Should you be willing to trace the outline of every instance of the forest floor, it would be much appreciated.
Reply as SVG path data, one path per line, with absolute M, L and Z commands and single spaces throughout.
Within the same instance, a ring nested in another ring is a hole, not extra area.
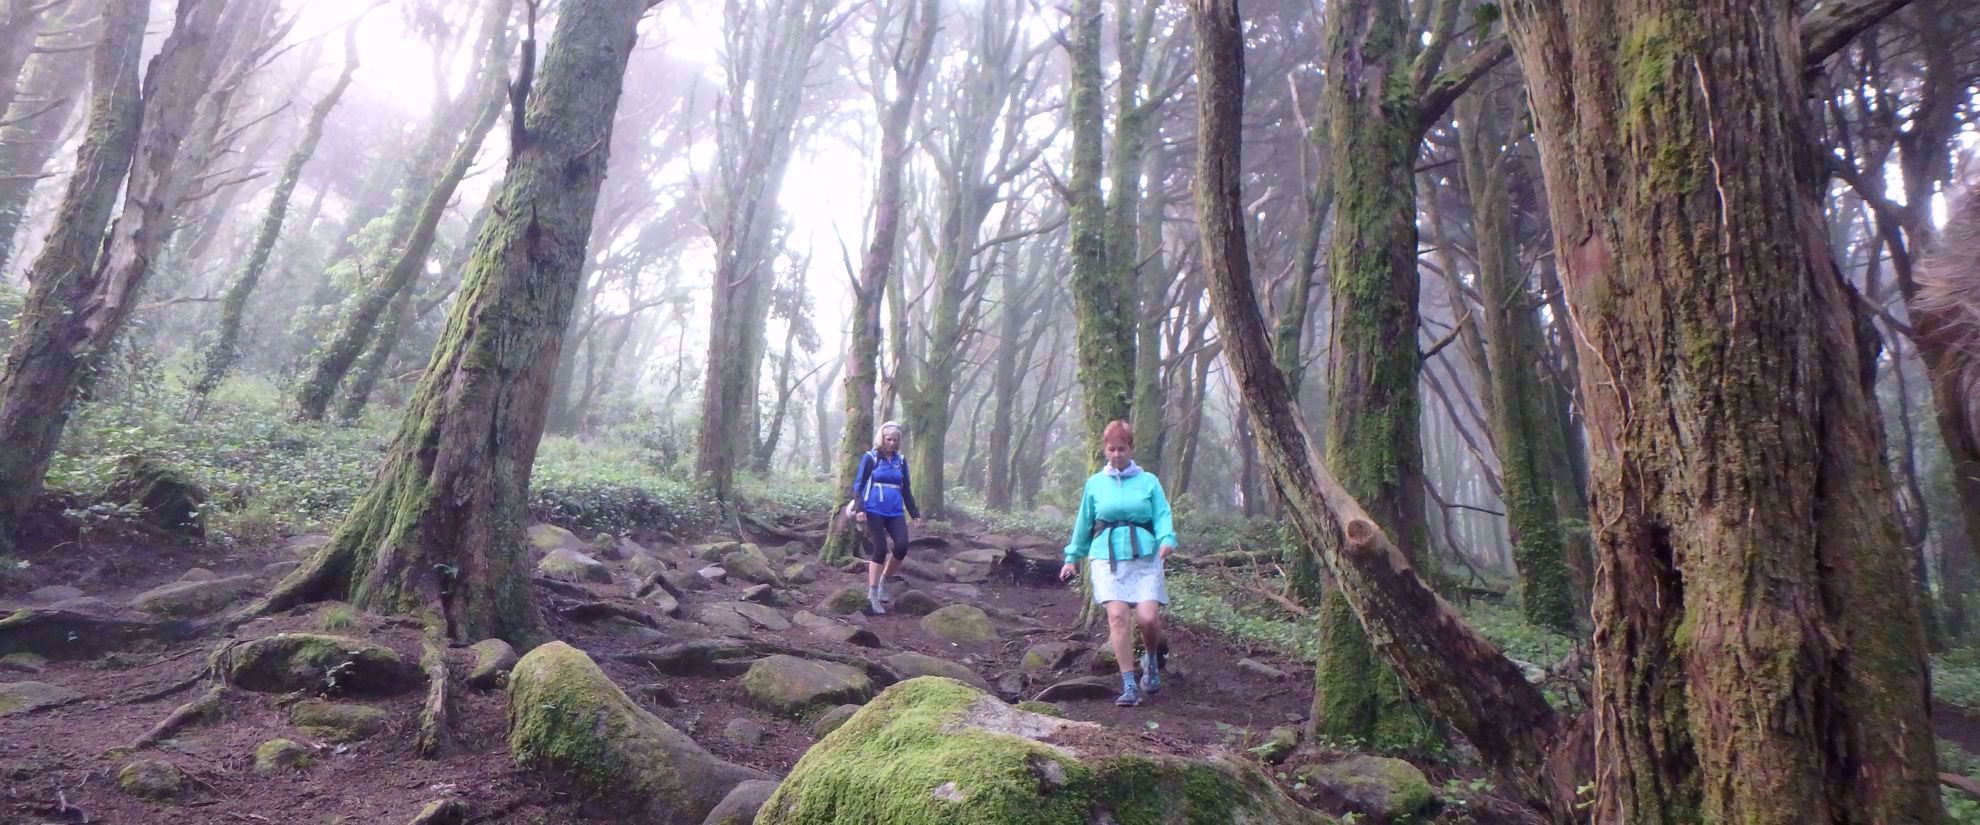
M 725 581 L 687 594 L 676 619 L 631 596 L 638 581 L 625 559 L 606 560 L 612 583 L 535 582 L 555 634 L 589 653 L 635 701 L 721 758 L 783 776 L 817 738 L 807 724 L 752 708 L 735 672 L 671 677 L 624 657 L 685 641 L 724 636 L 874 661 L 908 650 L 964 665 L 1008 700 L 1030 699 L 1054 683 L 1084 678 L 1113 688 L 1091 698 L 1055 702 L 1065 715 L 1145 738 L 1165 750 L 1244 749 L 1257 745 L 1273 727 L 1302 724 L 1312 700 L 1311 665 L 1251 642 L 1201 627 L 1174 623 L 1166 689 L 1138 708 L 1115 708 L 1113 666 L 1100 655 L 1106 631 L 1076 629 L 1080 595 L 1050 579 L 1055 570 L 1021 560 L 1056 556 L 1055 541 L 1041 537 L 961 533 L 918 537 L 903 583 L 941 604 L 973 604 L 992 616 L 999 642 L 967 650 L 932 637 L 907 611 L 835 618 L 872 631 L 877 648 L 825 641 L 801 624 L 827 612 L 820 603 L 841 589 L 864 587 L 863 565 L 844 570 L 815 566 L 816 581 L 779 588 L 771 612 L 736 613 L 748 583 Z M 291 726 L 283 706 L 300 699 L 229 690 L 217 719 L 185 729 L 133 755 L 126 746 L 204 688 L 196 682 L 220 638 L 119 650 L 91 659 L 0 663 L 0 682 L 37 681 L 68 691 L 55 707 L 0 716 L 0 822 L 404 823 L 432 799 L 459 794 L 472 804 L 471 822 L 558 823 L 587 821 L 582 803 L 554 783 L 511 763 L 506 742 L 506 694 L 456 685 L 455 740 L 439 759 L 419 759 L 412 743 L 422 692 L 364 701 L 388 714 L 384 728 L 367 738 L 335 745 Z M 141 619 L 123 605 L 146 590 L 186 578 L 254 576 L 243 597 L 264 589 L 298 553 L 296 540 L 232 553 L 201 546 L 43 553 L 0 594 L 0 613 L 75 593 L 30 588 L 71 585 L 101 602 L 83 604 L 99 614 Z M 287 631 L 327 632 L 382 644 L 417 662 L 421 631 L 410 623 L 320 603 L 251 622 L 231 635 L 244 640 Z M 1526 819 L 1492 792 L 1476 767 L 1418 762 L 1439 793 L 1435 822 L 1517 822 Z M 165 759 L 186 773 L 188 790 L 170 801 L 149 802 L 119 790 L 118 770 L 138 756 Z M 264 774 L 253 769 L 256 746 L 276 738 L 291 739 L 312 751 L 312 766 Z M 1299 762 L 1339 758 L 1310 746 L 1271 772 L 1303 802 L 1335 814 L 1346 813 L 1293 776 Z M 577 601 L 613 602 L 647 614 L 650 625 L 624 620 L 570 621 L 556 609 Z M 690 578 L 705 565 L 687 544 L 647 536 L 645 549 Z M 1020 662 L 1032 645 L 1069 642 L 1079 653 L 1060 669 L 1025 673 Z M 468 650 L 448 654 L 457 680 L 473 661 Z M 815 558 L 793 543 L 789 563 Z

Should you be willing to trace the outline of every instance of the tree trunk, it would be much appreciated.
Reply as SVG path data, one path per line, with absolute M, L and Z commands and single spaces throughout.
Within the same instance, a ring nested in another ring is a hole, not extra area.
M 92 70 L 95 85 L 91 121 L 53 231 L 29 273 L 30 289 L 0 383 L 0 481 L 0 531 L 11 538 L 13 523 L 29 498 L 38 492 L 67 420 L 68 411 L 93 357 L 111 345 L 127 319 L 177 205 L 182 182 L 174 163 L 202 89 L 211 82 L 217 60 L 209 47 L 226 4 L 213 0 L 182 3 L 172 32 L 146 74 L 139 96 L 133 38 L 140 37 L 149 14 L 114 0 L 103 19 L 104 34 Z M 105 237 L 103 229 L 119 187 L 127 178 L 124 209 Z
M 1545 439 L 1556 432 L 1546 408 L 1547 396 L 1539 378 L 1543 354 L 1535 303 L 1526 288 L 1511 220 L 1507 182 L 1509 157 L 1499 149 L 1512 141 L 1504 122 L 1507 108 L 1500 93 L 1477 92 L 1458 104 L 1462 127 L 1460 146 L 1471 203 L 1485 344 L 1488 349 L 1489 416 L 1495 432 L 1508 530 L 1521 583 L 1520 606 L 1528 621 L 1576 637 L 1579 599 L 1568 578 L 1560 516 L 1554 495 L 1552 451 Z
M 496 207 L 475 245 L 463 290 L 381 469 L 329 543 L 252 610 L 281 610 L 312 599 L 342 598 L 362 609 L 418 615 L 453 640 L 503 638 L 524 646 L 539 640 L 542 624 L 529 592 L 528 493 L 532 463 L 541 438 L 551 374 L 579 284 L 626 67 L 647 0 L 591 0 L 563 5 L 534 88 L 525 87 L 527 114 L 519 113 L 506 176 L 495 195 Z
M 51 51 L 32 57 L 25 77 L 20 84 L 21 95 L 32 100 L 49 100 L 34 117 L 17 121 L 0 130 L 0 272 L 12 261 L 30 198 L 62 143 L 61 137 L 85 91 L 77 79 L 87 72 L 88 55 L 67 51 Z M 54 26 L 65 29 L 93 18 L 102 3 L 73 0 Z
M 1240 189 L 1240 143 L 1243 78 L 1243 38 L 1234 0 L 1193 0 L 1188 6 L 1196 28 L 1200 126 L 1196 186 L 1204 265 L 1229 366 L 1252 416 L 1275 486 L 1285 495 L 1287 520 L 1307 545 L 1320 554 L 1377 650 L 1408 684 L 1412 693 L 1466 737 L 1503 779 L 1509 793 L 1565 822 L 1571 819 L 1576 784 L 1570 725 L 1496 648 L 1465 624 L 1455 611 L 1421 583 L 1404 555 L 1370 513 L 1327 471 L 1296 409 L 1284 375 L 1277 369 L 1255 296 L 1244 238 L 1245 219 Z M 1342 157 L 1355 157 L 1341 141 Z M 1568 758 L 1549 763 L 1557 752 Z
M 0 10 L 0 114 L 10 118 L 27 113 L 14 110 L 13 105 L 20 89 L 23 71 L 35 51 L 36 38 L 43 28 L 49 3 L 14 0 Z
M 1098 467 L 1101 454 L 1101 434 L 1109 421 L 1131 417 L 1135 377 L 1136 328 L 1132 312 L 1124 312 L 1123 302 L 1133 295 L 1129 269 L 1110 266 L 1107 245 L 1107 213 L 1100 187 L 1103 166 L 1102 151 L 1101 49 L 1102 15 L 1100 0 L 1073 0 L 1070 42 L 1072 73 L 1069 109 L 1072 137 L 1072 155 L 1070 175 L 1072 284 L 1078 334 L 1076 348 L 1078 380 L 1082 390 L 1085 467 Z
M 771 423 L 760 437 L 754 456 L 753 469 L 757 474 L 768 474 L 781 437 L 781 432 L 787 415 L 790 399 L 795 389 L 790 379 L 793 371 L 798 324 L 796 319 L 791 319 L 774 381 L 777 388 L 777 399 L 774 405 Z
M 1863 386 L 1853 297 L 1831 259 L 1813 189 L 1814 145 L 1802 119 L 1804 57 L 1791 3 L 1522 2 L 1507 11 L 1528 81 L 1556 243 L 1578 346 L 1589 429 L 1598 568 L 1594 610 L 1599 761 L 1593 814 L 1598 822 L 1942 822 L 1920 621 L 1871 403 Z
M 204 400 L 225 378 L 239 357 L 239 338 L 247 303 L 267 268 L 286 219 L 289 203 L 299 183 L 302 172 L 313 155 L 323 135 L 328 117 L 350 85 L 357 68 L 357 26 L 353 25 L 346 34 L 346 59 L 343 71 L 326 95 L 313 106 L 302 137 L 287 159 L 248 257 L 239 274 L 223 295 L 219 325 L 214 342 L 203 356 L 200 378 L 192 385 L 195 413 L 203 404 Z
M 1136 454 L 1147 471 L 1163 474 L 1170 425 L 1165 416 L 1165 396 L 1162 378 L 1162 327 L 1170 309 L 1167 300 L 1174 270 L 1161 262 L 1168 195 L 1163 189 L 1172 163 L 1170 149 L 1159 144 L 1146 150 L 1142 172 L 1151 190 L 1141 196 L 1141 214 L 1138 220 L 1140 241 L 1135 260 L 1148 259 L 1150 265 L 1135 275 L 1134 321 L 1138 337 L 1136 353 L 1135 388 L 1132 415 L 1141 447 Z
M 446 208 L 500 114 L 503 97 L 492 83 L 480 113 L 429 190 L 409 236 L 392 265 L 371 285 L 346 318 L 301 385 L 297 395 L 298 420 L 321 421 L 344 378 L 369 343 L 388 307 L 403 292 L 410 291 L 424 270 Z
M 900 224 L 904 207 L 903 176 L 911 145 L 908 138 L 939 23 L 939 0 L 917 0 L 902 17 L 902 27 L 892 66 L 893 99 L 882 104 L 881 141 L 871 239 L 863 255 L 851 316 L 853 328 L 847 345 L 843 387 L 845 419 L 838 453 L 835 494 L 845 494 L 853 488 L 860 458 L 869 447 L 876 424 L 874 417 L 881 339 L 881 309 L 899 243 Z M 830 562 L 847 556 L 859 538 L 839 519 L 834 519 L 821 555 Z

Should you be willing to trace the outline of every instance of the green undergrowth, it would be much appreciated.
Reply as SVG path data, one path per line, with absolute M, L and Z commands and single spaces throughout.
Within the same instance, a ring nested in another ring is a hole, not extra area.
M 1966 650 L 1958 650 L 1934 657 L 1931 666 L 1931 688 L 1933 697 L 1951 706 L 1980 714 L 1980 654 Z
M 1964 776 L 1973 779 L 1980 780 L 1980 757 L 1964 749 L 1956 743 L 1940 737 L 1937 741 L 1938 766 L 1940 771 Z M 1942 797 L 1948 816 L 1948 821 L 1957 825 L 1980 825 L 1980 801 L 1959 790 L 1942 786 Z
M 1293 618 L 1283 608 L 1238 590 L 1234 584 L 1216 576 L 1177 571 L 1167 576 L 1171 615 L 1185 623 L 1206 628 L 1263 646 L 1281 654 L 1312 661 L 1318 653 L 1318 622 Z

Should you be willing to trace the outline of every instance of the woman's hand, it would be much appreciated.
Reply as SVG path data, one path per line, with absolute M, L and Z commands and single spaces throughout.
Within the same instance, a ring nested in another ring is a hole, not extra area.
M 1077 569 L 1076 565 L 1072 563 L 1065 563 L 1062 567 L 1059 573 L 1059 580 L 1063 582 L 1068 580 L 1076 575 Z
M 1162 544 L 1159 549 L 1158 554 L 1161 559 L 1166 560 L 1175 550 L 1174 545 Z
M 863 523 L 867 521 L 867 516 L 866 512 L 862 510 L 863 511 L 856 511 L 854 515 L 854 520 L 858 522 Z

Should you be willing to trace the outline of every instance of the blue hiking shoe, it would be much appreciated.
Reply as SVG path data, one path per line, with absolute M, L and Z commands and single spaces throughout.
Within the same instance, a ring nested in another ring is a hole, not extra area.
M 1157 654 L 1152 651 L 1143 654 L 1141 658 L 1141 677 L 1138 685 L 1144 693 L 1153 695 L 1161 690 L 1161 663 Z
M 1123 691 L 1116 701 L 1116 705 L 1122 707 L 1133 707 L 1141 704 L 1143 697 L 1135 673 L 1130 672 L 1121 674 L 1123 685 Z

